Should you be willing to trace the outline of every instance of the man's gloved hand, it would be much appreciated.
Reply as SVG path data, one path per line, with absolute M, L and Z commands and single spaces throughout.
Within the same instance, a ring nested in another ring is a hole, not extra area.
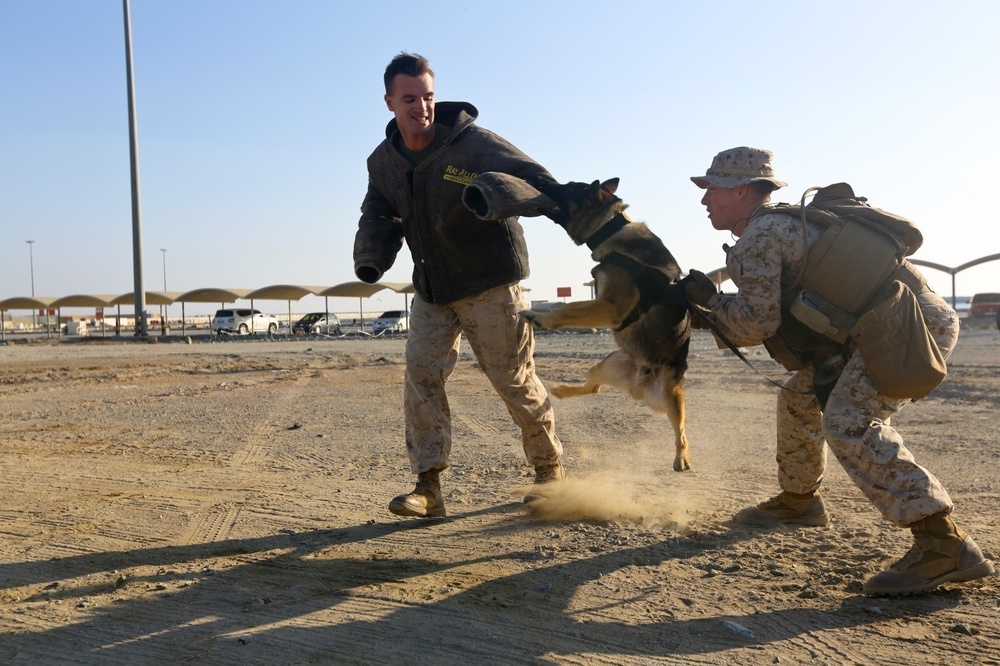
M 686 277 L 681 280 L 684 291 L 689 301 L 694 304 L 707 308 L 710 297 L 718 292 L 714 283 L 703 273 L 697 270 L 692 269 Z

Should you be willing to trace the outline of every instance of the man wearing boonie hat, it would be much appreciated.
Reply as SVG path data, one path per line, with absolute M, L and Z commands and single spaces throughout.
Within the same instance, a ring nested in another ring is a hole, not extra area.
M 889 425 L 889 418 L 910 400 L 881 395 L 860 353 L 847 358 L 839 357 L 843 369 L 821 405 L 814 391 L 824 377 L 817 360 L 785 365 L 795 371 L 777 397 L 777 446 L 778 480 L 782 492 L 768 500 L 735 513 L 734 522 L 762 528 L 784 523 L 821 527 L 830 521 L 819 491 L 825 472 L 827 444 L 861 491 L 886 519 L 913 532 L 915 543 L 907 555 L 867 581 L 863 593 L 875 596 L 925 593 L 946 582 L 971 580 L 993 574 L 994 568 L 973 541 L 952 519 L 953 502 L 938 479 L 916 463 L 896 430 Z M 780 354 L 779 326 L 790 313 L 781 306 L 791 289 L 802 282 L 809 248 L 817 242 L 824 228 L 795 216 L 768 208 L 771 192 L 787 184 L 775 178 L 771 151 L 743 146 L 719 152 L 704 175 L 690 178 L 704 193 L 701 201 L 715 230 L 728 231 L 738 240 L 726 250 L 726 270 L 739 291 L 735 294 L 718 293 L 712 280 L 696 270 L 684 281 L 688 300 L 704 309 L 709 320 L 738 345 L 764 344 L 780 363 L 788 360 Z M 915 297 L 928 329 L 946 359 L 958 341 L 958 316 L 939 295 L 924 289 Z M 845 264 L 844 274 L 857 269 Z

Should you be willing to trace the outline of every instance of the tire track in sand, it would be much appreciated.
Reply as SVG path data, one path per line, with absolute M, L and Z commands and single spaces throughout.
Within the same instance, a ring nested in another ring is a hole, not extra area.
M 308 374 L 301 374 L 290 380 L 283 378 L 271 386 L 266 399 L 227 410 L 222 426 L 241 442 L 241 446 L 233 452 L 223 473 L 227 477 L 242 474 L 251 474 L 270 460 L 270 448 L 266 445 L 273 437 L 275 427 L 271 415 L 287 412 L 287 405 L 300 397 L 304 388 L 315 376 Z M 195 513 L 189 527 L 180 538 L 185 545 L 229 539 L 245 504 L 242 499 L 232 503 L 219 504 Z M 252 491 L 252 487 L 243 492 L 243 498 Z

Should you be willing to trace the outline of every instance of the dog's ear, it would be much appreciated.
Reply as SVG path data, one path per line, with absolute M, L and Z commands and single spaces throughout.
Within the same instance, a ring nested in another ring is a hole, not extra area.
M 619 178 L 615 177 L 615 178 L 610 179 L 601 184 L 601 189 L 611 194 L 615 194 L 619 183 Z

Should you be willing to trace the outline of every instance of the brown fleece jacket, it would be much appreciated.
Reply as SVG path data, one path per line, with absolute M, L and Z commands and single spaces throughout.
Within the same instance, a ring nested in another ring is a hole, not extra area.
M 405 238 L 414 263 L 413 281 L 416 292 L 427 302 L 443 304 L 467 298 L 497 286 L 519 282 L 529 275 L 527 248 L 517 216 L 490 221 L 480 219 L 462 203 L 463 189 L 483 172 L 501 172 L 530 182 L 555 181 L 548 171 L 503 138 L 474 124 L 478 112 L 473 105 L 461 102 L 439 102 L 435 108 L 436 121 L 451 128 L 442 146 L 415 168 L 396 148 L 401 139 L 394 119 L 387 125 L 386 138 L 368 158 L 369 184 L 354 244 L 355 273 L 366 282 L 376 282 L 393 264 Z

